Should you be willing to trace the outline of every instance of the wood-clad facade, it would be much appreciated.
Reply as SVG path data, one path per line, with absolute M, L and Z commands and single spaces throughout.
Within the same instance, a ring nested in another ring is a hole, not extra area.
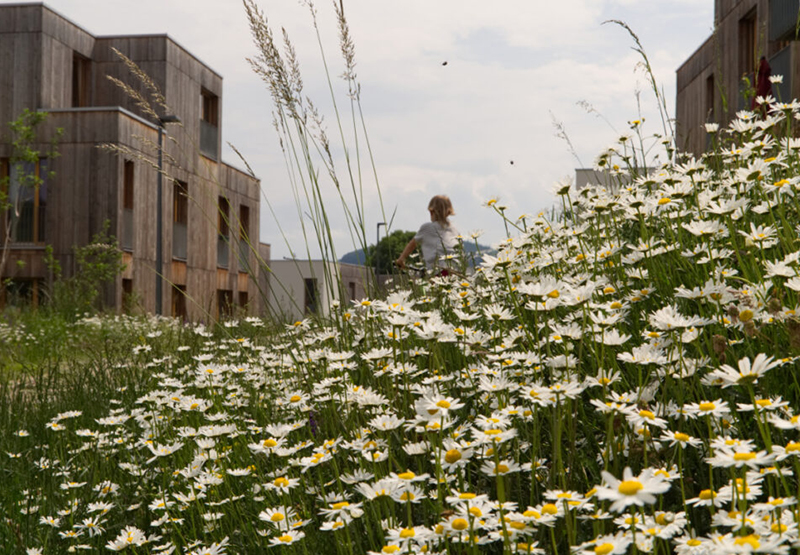
M 787 102 L 800 97 L 800 46 L 796 29 L 800 0 L 715 0 L 714 32 L 677 71 L 676 136 L 678 148 L 698 156 L 706 150 L 710 142 L 705 129 L 705 123 L 717 123 L 724 127 L 734 118 L 737 111 L 752 108 L 751 102 L 745 98 L 746 78 L 752 85 L 761 57 L 765 56 L 771 67 L 771 75 L 783 75 L 783 83 L 772 85 L 773 94 L 778 100 Z
M 0 72 L 7 77 L 0 82 L 0 122 L 14 121 L 25 108 L 50 114 L 40 132 L 43 150 L 57 128 L 64 129 L 58 147 L 60 156 L 47 162 L 55 177 L 47 181 L 38 210 L 42 224 L 22 241 L 13 242 L 3 278 L 30 284 L 37 290 L 47 277 L 44 261 L 45 246 L 50 244 L 66 275 L 76 271 L 72 247 L 88 244 L 107 222 L 123 249 L 126 268 L 114 285 L 104 292 L 104 303 L 121 309 L 132 299 L 149 312 L 156 312 L 156 229 L 159 125 L 163 130 L 162 230 L 163 282 L 161 313 L 205 321 L 240 306 L 251 315 L 263 310 L 257 253 L 269 253 L 269 246 L 259 246 L 260 181 L 221 161 L 222 77 L 166 35 L 128 36 L 94 36 L 42 4 L 0 4 Z M 119 58 L 114 48 L 136 63 L 162 92 L 166 106 L 154 106 L 159 118 L 177 116 L 181 123 L 162 123 L 144 110 L 108 76 L 112 76 L 149 99 L 149 91 Z M 0 143 L 0 161 L 12 155 L 7 136 Z

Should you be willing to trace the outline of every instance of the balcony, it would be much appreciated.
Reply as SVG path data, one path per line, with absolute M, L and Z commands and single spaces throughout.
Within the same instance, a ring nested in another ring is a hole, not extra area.
M 187 261 L 187 225 L 182 223 L 173 222 L 172 247 L 172 257 L 174 260 Z
M 219 160 L 218 144 L 219 132 L 219 128 L 216 126 L 204 120 L 200 120 L 200 152 L 205 156 L 215 161 Z

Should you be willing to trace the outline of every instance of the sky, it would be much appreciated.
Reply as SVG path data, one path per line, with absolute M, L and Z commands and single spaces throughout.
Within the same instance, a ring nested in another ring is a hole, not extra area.
M 427 203 L 434 194 L 449 195 L 457 213 L 451 220 L 464 235 L 481 232 L 480 243 L 493 245 L 507 236 L 502 220 L 485 203 L 497 197 L 511 219 L 545 210 L 556 202 L 552 189 L 557 182 L 573 177 L 576 167 L 591 167 L 596 156 L 630 128 L 628 122 L 643 117 L 645 133 L 658 133 L 662 129 L 655 102 L 630 36 L 619 26 L 602 22 L 623 19 L 638 35 L 665 96 L 670 116 L 675 114 L 675 71 L 713 31 L 713 0 L 344 0 L 344 10 L 355 45 L 356 72 L 361 88 L 361 103 L 383 201 L 381 205 L 371 170 L 364 166 L 362 186 L 368 240 L 374 242 L 378 223 L 390 220 L 391 229 L 415 230 L 428 218 Z M 237 0 L 50 0 L 45 3 L 94 35 L 165 33 L 223 76 L 222 121 L 223 160 L 239 168 L 243 165 L 227 143 L 235 144 L 262 182 L 261 241 L 272 244 L 272 259 L 296 255 L 318 257 L 313 238 L 305 239 L 277 134 L 272 125 L 273 106 L 269 92 L 245 59 L 256 55 L 241 1 Z M 320 110 L 335 154 L 343 152 L 317 39 L 308 6 L 296 0 L 256 0 L 278 37 L 284 27 L 294 45 L 303 74 L 304 92 Z M 320 36 L 350 153 L 355 152 L 346 84 L 339 76 L 344 71 L 332 3 L 315 3 Z M 321 183 L 338 257 L 355 248 L 334 186 L 323 174 Z M 347 183 L 343 160 L 337 155 L 338 178 Z M 568 136 L 575 152 L 557 134 L 554 120 Z M 364 136 L 359 141 L 363 157 Z

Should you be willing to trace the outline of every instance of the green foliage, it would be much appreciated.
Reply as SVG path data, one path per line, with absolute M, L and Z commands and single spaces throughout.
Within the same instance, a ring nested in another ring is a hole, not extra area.
M 63 278 L 61 266 L 53 256 L 51 247 L 47 247 L 45 261 L 51 274 L 52 287 L 49 293 L 48 306 L 54 312 L 73 319 L 87 312 L 91 313 L 97 311 L 99 295 L 104 285 L 114 280 L 124 270 L 125 266 L 122 261 L 122 252 L 115 237 L 108 234 L 109 222 L 105 221 L 102 231 L 94 235 L 90 243 L 85 246 L 77 246 L 73 248 L 76 265 L 76 272 L 68 278 Z
M 377 250 L 375 245 L 371 245 L 367 248 L 365 265 L 371 267 L 375 267 L 377 262 L 378 270 L 380 274 L 390 274 L 394 272 L 394 262 L 400 255 L 409 241 L 415 236 L 415 231 L 409 231 L 397 230 L 382 238 L 377 245 Z

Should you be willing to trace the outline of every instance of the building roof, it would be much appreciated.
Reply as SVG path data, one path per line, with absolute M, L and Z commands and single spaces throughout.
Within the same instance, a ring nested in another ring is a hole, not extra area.
M 38 7 L 51 12 L 55 15 L 95 38 L 99 40 L 121 38 L 148 38 L 163 37 L 217 76 L 221 79 L 223 78 L 221 74 L 212 68 L 173 38 L 167 33 L 124 34 L 108 35 L 97 35 L 88 30 L 43 2 L 17 2 L 13 3 L 6 3 L 0 4 L 0 9 L 4 9 L 24 7 Z

